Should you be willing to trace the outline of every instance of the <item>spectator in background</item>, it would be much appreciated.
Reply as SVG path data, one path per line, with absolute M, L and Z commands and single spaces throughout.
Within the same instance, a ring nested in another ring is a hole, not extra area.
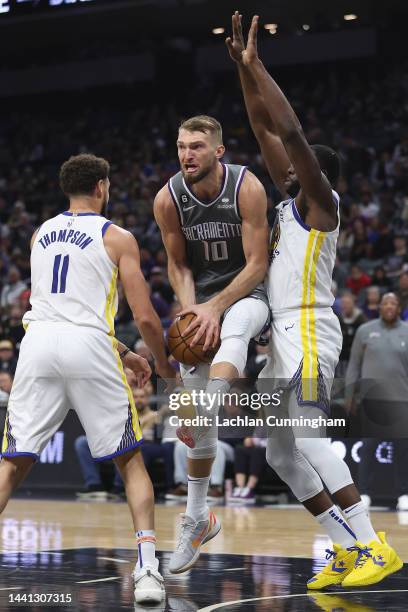
M 391 286 L 391 280 L 387 277 L 386 272 L 384 266 L 379 265 L 375 267 L 372 277 L 372 283 L 378 287 L 381 293 L 385 293 Z
M 378 318 L 379 314 L 379 307 L 381 296 L 380 292 L 379 287 L 375 286 L 369 286 L 366 290 L 366 298 L 365 303 L 362 309 L 366 320 L 370 320 Z
M 380 435 L 386 437 L 382 439 L 394 439 L 395 459 L 393 463 L 398 481 L 398 496 L 397 509 L 408 510 L 408 413 L 407 409 L 408 387 L 408 324 L 400 320 L 400 304 L 397 296 L 393 293 L 388 293 L 382 297 L 380 305 L 380 318 L 360 326 L 354 339 L 346 375 L 346 410 L 356 417 L 357 431 L 351 432 L 353 436 L 357 434 L 365 438 L 360 454 L 361 460 L 359 466 L 359 487 L 362 492 L 361 498 L 370 506 L 372 495 L 375 495 L 375 453 Z M 362 403 L 357 404 L 358 394 Z
M 353 223 L 351 238 L 352 238 L 352 242 L 349 256 L 351 261 L 354 262 L 358 261 L 360 259 L 365 259 L 370 257 L 371 251 L 367 233 L 367 229 L 365 225 L 361 219 L 356 219 Z
M 372 192 L 368 189 L 365 190 L 360 193 L 359 211 L 360 215 L 365 219 L 371 219 L 377 216 L 379 212 L 379 205 L 374 201 Z
M 150 272 L 150 276 L 149 283 L 151 288 L 152 294 L 158 293 L 165 302 L 169 305 L 173 302 L 174 298 L 174 291 L 170 286 L 165 276 L 162 268 L 158 266 L 154 266 Z
M 405 236 L 396 236 L 393 241 L 394 247 L 394 252 L 387 258 L 386 263 L 387 271 L 390 276 L 394 276 L 398 274 L 402 271 L 404 264 L 408 262 L 407 248 Z
M 144 441 L 141 448 L 144 461 L 147 468 L 157 459 L 162 459 L 164 464 L 166 480 L 166 490 L 171 489 L 174 485 L 173 474 L 174 476 L 174 462 L 173 458 L 174 446 L 173 442 L 167 441 L 163 443 L 155 439 L 156 426 L 164 415 L 167 409 L 167 406 L 162 407 L 159 412 L 152 410 L 150 406 L 150 396 L 146 389 L 140 389 L 133 383 L 130 384 L 138 413 Z
M 8 401 L 10 394 L 13 382 L 13 378 L 10 373 L 0 371 L 0 407 L 7 407 Z
M 14 375 L 16 369 L 17 363 L 17 359 L 15 355 L 14 350 L 13 343 L 9 340 L 0 340 L 0 371 L 9 373 Z
M 355 264 L 351 266 L 351 268 L 349 277 L 347 278 L 346 285 L 352 292 L 355 296 L 359 295 L 360 291 L 371 284 L 371 279 L 368 274 L 363 271 L 359 265 Z
M 5 319 L 5 321 L 1 328 L 2 335 L 10 339 L 18 352 L 20 345 L 25 333 L 22 323 L 22 317 L 24 312 L 19 304 L 15 304 L 9 308 L 9 317 Z
M 0 302 L 0 306 L 3 308 L 10 306 L 18 301 L 18 299 L 22 292 L 26 290 L 27 286 L 21 279 L 21 274 L 18 268 L 14 266 L 9 268 L 8 278 L 8 282 L 4 285 L 1 293 Z
M 256 502 L 255 494 L 255 490 L 262 472 L 267 468 L 265 451 L 267 440 L 267 434 L 265 428 L 258 428 L 254 431 L 253 436 L 245 438 L 242 445 L 237 445 L 235 449 L 235 462 L 234 466 L 235 472 L 235 486 L 231 498 L 228 500 L 233 503 L 246 504 L 252 504 Z
M 401 273 L 399 280 L 399 287 L 397 293 L 398 297 L 400 301 L 401 309 L 401 317 L 404 321 L 408 321 L 408 271 Z
M 92 501 L 105 501 L 109 499 L 115 499 L 120 495 L 124 493 L 124 487 L 122 479 L 115 465 L 114 468 L 114 477 L 113 486 L 110 492 L 107 491 L 102 481 L 99 462 L 96 462 L 93 458 L 90 451 L 87 439 L 84 434 L 75 439 L 74 446 L 81 469 L 85 485 L 84 489 L 76 493 L 77 497 L 83 500 Z
M 344 377 L 350 355 L 352 343 L 357 330 L 362 324 L 366 322 L 366 318 L 360 309 L 356 306 L 355 297 L 351 292 L 344 292 L 340 300 L 340 311 L 339 318 L 343 339 L 342 349 L 340 354 L 338 366 L 336 372 L 337 376 L 341 378 Z

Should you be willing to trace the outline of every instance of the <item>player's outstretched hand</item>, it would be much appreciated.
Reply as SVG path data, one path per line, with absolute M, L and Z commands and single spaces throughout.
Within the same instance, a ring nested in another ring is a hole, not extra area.
M 199 327 L 189 346 L 194 347 L 203 336 L 204 338 L 203 350 L 204 352 L 211 348 L 215 349 L 218 345 L 220 333 L 220 314 L 211 302 L 205 302 L 207 303 L 193 305 L 185 309 L 177 314 L 180 316 L 192 313 L 196 315 L 196 317 L 186 328 L 183 333 L 183 337 L 188 337 L 189 333 Z
M 242 54 L 245 49 L 245 44 L 242 29 L 242 14 L 241 16 L 237 10 L 232 17 L 232 29 L 233 37 L 228 37 L 226 40 L 226 44 L 228 48 L 232 60 L 238 63 L 242 63 Z
M 148 361 L 144 358 L 131 351 L 124 358 L 123 362 L 126 367 L 133 371 L 137 379 L 138 387 L 143 388 L 151 376 L 152 372 Z
M 251 26 L 248 35 L 247 45 L 245 49 L 242 54 L 242 61 L 244 65 L 249 65 L 253 63 L 259 59 L 257 47 L 257 38 L 258 28 L 259 16 L 255 15 L 252 19 Z

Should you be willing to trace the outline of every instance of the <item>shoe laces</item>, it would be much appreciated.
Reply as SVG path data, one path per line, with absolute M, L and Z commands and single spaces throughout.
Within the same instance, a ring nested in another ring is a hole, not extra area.
M 194 528 L 194 524 L 186 521 L 184 516 L 181 521 L 179 536 L 176 548 L 176 552 L 184 552 L 188 543 L 191 533 L 192 529 Z
M 355 546 L 347 548 L 347 551 L 351 552 L 355 551 L 358 553 L 354 566 L 356 568 L 362 568 L 368 559 L 372 556 L 370 552 L 373 549 L 366 546 L 362 547 L 358 546 Z
M 328 562 L 331 558 L 335 558 L 337 555 L 337 554 L 334 550 L 328 549 L 325 550 L 326 554 L 326 560 L 328 560 Z

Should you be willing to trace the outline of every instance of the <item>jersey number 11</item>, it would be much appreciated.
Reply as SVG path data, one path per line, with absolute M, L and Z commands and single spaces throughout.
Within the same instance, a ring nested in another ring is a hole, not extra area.
M 66 282 L 69 265 L 69 255 L 64 256 L 61 264 L 62 255 L 56 255 L 54 260 L 53 271 L 53 277 L 52 284 L 51 293 L 65 293 L 66 287 Z

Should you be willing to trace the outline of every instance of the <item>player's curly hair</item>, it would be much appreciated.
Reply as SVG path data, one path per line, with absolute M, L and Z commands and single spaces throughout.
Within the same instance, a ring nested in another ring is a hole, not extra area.
M 61 167 L 59 176 L 60 184 L 62 190 L 66 196 L 91 195 L 93 193 L 98 181 L 108 179 L 110 168 L 108 161 L 90 154 L 80 154 L 69 158 Z

